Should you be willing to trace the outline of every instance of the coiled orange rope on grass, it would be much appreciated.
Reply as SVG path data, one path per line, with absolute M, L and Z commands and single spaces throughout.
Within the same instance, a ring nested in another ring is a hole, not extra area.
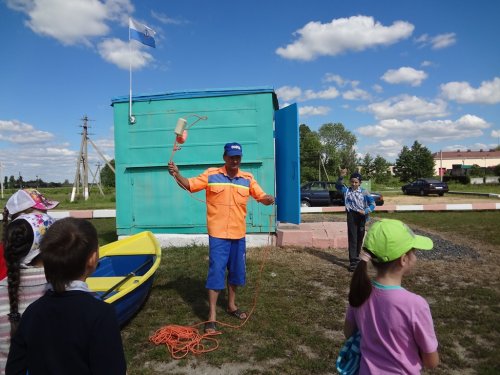
M 171 355 L 174 359 L 182 359 L 190 353 L 199 354 L 213 351 L 217 349 L 219 345 L 217 340 L 211 336 L 221 334 L 221 332 L 200 335 L 198 329 L 193 326 L 168 325 L 157 330 L 149 339 L 152 342 L 157 345 L 164 344 L 166 345 Z
M 216 350 L 219 346 L 218 340 L 212 336 L 223 334 L 219 331 L 208 333 L 201 335 L 197 327 L 208 322 L 201 322 L 191 326 L 168 325 L 157 330 L 148 340 L 156 345 L 165 344 L 173 359 L 181 359 L 192 353 L 196 355 L 209 352 Z M 260 287 L 260 282 L 265 263 L 271 246 L 267 246 L 264 250 L 257 280 L 256 287 L 252 307 L 248 313 L 246 319 L 239 325 L 233 325 L 217 321 L 217 324 L 231 328 L 238 329 L 244 326 L 255 310 Z

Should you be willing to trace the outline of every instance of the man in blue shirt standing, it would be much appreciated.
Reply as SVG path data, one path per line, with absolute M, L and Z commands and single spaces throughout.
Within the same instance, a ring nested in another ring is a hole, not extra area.
M 347 214 L 348 244 L 349 256 L 350 263 L 349 268 L 350 273 L 354 271 L 359 261 L 359 255 L 362 246 L 365 233 L 365 225 L 368 219 L 369 213 L 375 211 L 375 205 L 374 200 L 367 190 L 361 187 L 362 176 L 357 171 L 350 175 L 350 188 L 344 184 L 344 178 L 347 174 L 347 169 L 341 169 L 339 178 L 336 184 L 337 190 L 341 191 L 344 196 L 345 207 Z

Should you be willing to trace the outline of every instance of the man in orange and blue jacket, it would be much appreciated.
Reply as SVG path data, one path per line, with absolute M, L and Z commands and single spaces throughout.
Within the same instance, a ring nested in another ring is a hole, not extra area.
M 242 146 L 235 142 L 225 144 L 223 157 L 225 164 L 220 167 L 209 168 L 197 177 L 186 178 L 181 175 L 177 166 L 171 161 L 168 166 L 169 172 L 176 180 L 179 185 L 190 192 L 206 191 L 207 219 L 207 224 L 209 239 L 209 267 L 206 285 L 208 290 L 209 308 L 209 314 L 208 321 L 205 325 L 205 333 L 212 333 L 216 331 L 216 305 L 220 291 L 224 289 L 226 280 L 225 273 L 227 268 L 228 302 L 227 312 L 239 319 L 244 320 L 248 317 L 247 313 L 238 308 L 235 301 L 237 287 L 246 285 L 246 246 L 245 242 L 246 228 L 247 201 L 250 196 L 266 206 L 274 203 L 274 197 L 265 193 L 251 173 L 240 170 L 242 154 Z

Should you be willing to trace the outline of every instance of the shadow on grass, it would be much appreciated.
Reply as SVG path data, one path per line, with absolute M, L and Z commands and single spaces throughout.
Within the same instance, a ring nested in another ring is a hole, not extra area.
M 155 288 L 159 290 L 175 290 L 187 307 L 188 305 L 192 312 L 192 313 L 202 321 L 206 321 L 209 314 L 208 295 L 204 279 L 180 276 L 176 279 L 162 285 L 156 285 Z M 226 289 L 220 291 L 219 297 L 217 302 L 218 312 L 219 314 L 221 310 L 226 311 L 228 303 Z
M 205 281 L 199 278 L 194 278 L 181 276 L 173 280 L 172 280 L 165 284 L 161 285 L 156 285 L 156 289 L 161 290 L 175 290 L 187 306 L 189 306 L 193 314 L 201 320 L 205 321 L 208 315 L 209 310 L 208 307 L 207 291 L 205 288 Z
M 349 268 L 349 261 L 348 259 L 340 258 L 332 254 L 319 250 L 310 248 L 306 248 L 305 251 L 306 252 L 321 259 L 325 260 L 329 262 L 342 268 L 347 269 Z

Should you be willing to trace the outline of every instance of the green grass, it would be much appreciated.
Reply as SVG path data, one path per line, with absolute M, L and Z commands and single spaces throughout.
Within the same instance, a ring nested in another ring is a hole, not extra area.
M 334 361 L 344 340 L 342 332 L 350 275 L 345 269 L 347 255 L 345 250 L 301 248 L 267 248 L 249 249 L 247 262 L 248 285 L 238 292 L 238 304 L 245 309 L 252 307 L 256 296 L 256 309 L 248 323 L 241 329 L 222 328 L 224 333 L 217 337 L 220 347 L 214 352 L 174 361 L 163 346 L 156 346 L 149 342 L 149 337 L 158 329 L 168 324 L 189 325 L 206 320 L 208 305 L 204 286 L 207 268 L 208 249 L 204 246 L 189 247 L 163 249 L 163 258 L 148 300 L 139 313 L 122 331 L 129 374 L 154 374 L 213 373 L 222 372 L 244 374 L 322 374 L 335 373 Z M 442 375 L 453 373 L 500 374 L 500 283 L 498 277 L 500 270 L 499 211 L 471 212 L 415 212 L 385 213 L 374 211 L 373 218 L 390 217 L 436 232 L 448 239 L 473 246 L 481 255 L 479 259 L 455 258 L 435 261 L 421 260 L 415 273 L 405 279 L 405 287 L 425 297 L 430 303 L 440 347 L 441 364 L 439 368 L 431 373 Z M 116 240 L 115 219 L 94 219 L 101 245 Z M 239 324 L 225 313 L 226 296 L 222 293 L 219 299 L 218 319 L 228 323 Z M 345 214 L 335 215 L 324 215 L 324 220 L 345 220 Z M 263 273 L 259 272 L 264 254 L 268 256 Z
M 141 311 L 122 331 L 129 370 L 132 374 L 189 373 L 206 373 L 232 369 L 230 373 L 253 374 L 318 374 L 335 373 L 334 361 L 343 342 L 342 330 L 350 275 L 345 269 L 347 258 L 345 250 L 292 249 L 266 248 L 250 249 L 247 263 L 248 285 L 237 294 L 240 307 L 250 308 L 258 292 L 255 313 L 242 329 L 222 328 L 224 334 L 218 337 L 220 347 L 214 352 L 174 361 L 163 346 L 155 346 L 147 340 L 159 328 L 169 324 L 189 325 L 206 320 L 208 305 L 204 285 L 207 268 L 208 249 L 203 246 L 164 249 L 162 263 L 148 301 Z M 421 213 L 377 214 L 378 217 L 387 216 L 395 217 L 408 223 L 440 233 L 446 238 L 477 243 L 480 253 L 483 246 L 497 250 L 483 253 L 479 259 L 420 260 L 416 272 L 405 279 L 405 287 L 425 297 L 430 302 L 440 346 L 441 365 L 433 374 L 463 373 L 491 374 L 500 372 L 500 326 L 499 315 L 500 285 L 497 277 L 500 266 L 498 258 L 500 248 L 497 236 L 500 212 L 451 212 L 447 213 Z M 239 323 L 225 314 L 226 296 L 220 294 L 217 319 L 234 324 Z M 264 255 L 270 255 L 262 274 L 258 272 Z
M 500 184 L 490 184 L 466 185 L 455 183 L 448 183 L 449 189 L 451 191 L 464 192 L 487 193 L 500 194 Z M 372 184 L 372 191 L 383 192 L 385 196 L 393 192 L 396 194 L 402 194 L 401 187 L 406 184 L 402 182 L 393 182 L 389 184 Z
M 450 191 L 469 192 L 488 193 L 500 194 L 500 184 L 485 184 L 471 185 L 467 185 L 455 183 L 449 183 L 448 185 Z
M 371 215 L 374 218 L 381 218 L 386 217 L 398 219 L 410 224 L 415 224 L 422 227 L 431 229 L 458 239 L 464 236 L 468 239 L 500 247 L 500 211 L 495 211 L 446 212 L 401 212 L 387 213 L 374 211 Z
M 115 241 L 117 240 L 116 226 L 116 222 L 115 218 L 104 218 L 102 219 L 94 219 L 90 220 L 92 224 L 96 227 L 98 234 L 99 245 L 101 246 Z
M 116 204 L 115 193 L 115 188 L 103 188 L 104 196 L 102 195 L 97 187 L 92 187 L 89 193 L 89 198 L 86 200 L 83 199 L 80 188 L 80 195 L 75 197 L 75 202 L 70 202 L 72 187 L 67 187 L 63 188 L 42 188 L 38 189 L 47 199 L 61 202 L 54 210 L 61 210 L 104 209 L 114 209 Z M 16 189 L 6 189 L 4 192 L 4 198 L 0 198 L 0 206 L 4 207 L 7 201 L 12 194 L 18 190 Z

